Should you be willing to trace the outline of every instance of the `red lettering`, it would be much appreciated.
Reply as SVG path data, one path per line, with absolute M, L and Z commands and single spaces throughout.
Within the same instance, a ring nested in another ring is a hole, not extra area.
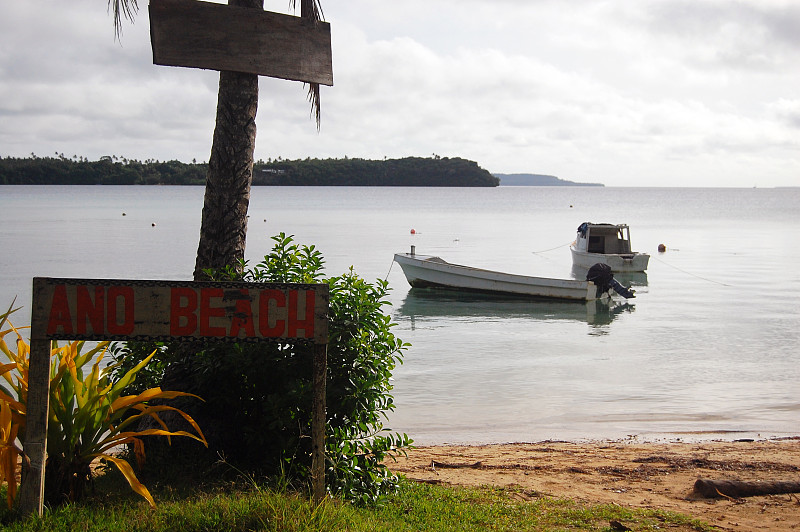
M 279 290 L 270 289 L 264 290 L 259 294 L 259 331 L 262 337 L 282 337 L 285 330 L 285 320 L 278 320 L 276 314 L 277 308 L 284 308 L 286 304 L 285 294 Z
M 292 290 L 289 293 L 288 332 L 288 338 L 313 338 L 314 334 L 314 317 L 315 293 L 312 289 L 304 291 L 305 297 L 305 301 L 304 318 L 300 320 L 299 315 L 300 307 L 298 303 L 299 290 Z M 299 335 L 298 330 L 303 330 L 304 336 Z
M 175 336 L 190 336 L 194 334 L 197 328 L 197 318 L 196 311 L 198 304 L 197 292 L 191 288 L 183 287 L 174 287 L 171 289 L 170 304 L 170 335 Z
M 235 313 L 232 318 L 229 336 L 234 337 L 239 336 L 241 330 L 244 330 L 244 337 L 255 337 L 254 322 L 252 312 L 251 302 L 249 298 L 248 290 L 243 289 L 239 291 L 243 296 L 237 299 Z
M 113 286 L 108 288 L 107 295 L 107 329 L 109 334 L 116 335 L 129 335 L 133 332 L 135 327 L 134 306 L 134 292 L 133 287 Z M 119 305 L 117 300 L 122 298 L 122 310 L 124 314 L 124 321 L 120 322 L 118 318 Z
M 54 292 L 47 327 L 47 334 L 52 335 L 58 332 L 65 334 L 72 334 L 73 331 L 71 315 L 68 302 L 65 285 L 58 285 L 54 287 Z
M 199 329 L 200 335 L 204 336 L 223 337 L 226 333 L 225 328 L 217 326 L 211 327 L 211 319 L 217 317 L 225 317 L 225 309 L 222 307 L 211 307 L 211 298 L 222 298 L 225 292 L 219 288 L 204 288 L 200 290 L 200 304 Z
M 107 311 L 106 309 L 108 334 L 116 334 L 124 336 L 132 333 L 136 324 L 133 313 L 133 288 L 129 286 L 109 286 L 106 295 L 106 299 Z M 124 319 L 121 323 L 119 320 L 119 303 L 116 301 L 122 297 L 122 311 L 124 314 Z
M 105 296 L 104 286 L 94 286 L 94 299 L 93 301 L 88 286 L 77 286 L 76 292 L 77 297 L 76 308 L 76 334 L 87 334 L 87 320 L 94 334 L 104 334 L 105 308 L 104 300 Z

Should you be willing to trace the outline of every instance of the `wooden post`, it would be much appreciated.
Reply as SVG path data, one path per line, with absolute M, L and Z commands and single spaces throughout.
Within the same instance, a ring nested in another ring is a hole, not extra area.
M 23 445 L 23 470 L 22 481 L 18 498 L 18 508 L 21 515 L 25 516 L 35 512 L 40 516 L 43 512 L 44 492 L 44 479 L 49 405 L 50 363 L 50 340 L 35 338 L 32 330 L 29 370 L 28 394 L 26 409 L 26 430 Z
M 325 473 L 325 436 L 326 414 L 326 385 L 327 363 L 327 344 L 318 344 L 314 346 L 313 369 L 312 439 L 312 489 L 314 502 L 319 505 L 324 499 L 326 494 Z

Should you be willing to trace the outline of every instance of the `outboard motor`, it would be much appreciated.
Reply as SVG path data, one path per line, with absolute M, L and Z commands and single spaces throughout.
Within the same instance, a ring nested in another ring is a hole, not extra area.
M 611 267 L 603 263 L 595 263 L 587 272 L 586 280 L 594 283 L 597 287 L 597 294 L 598 298 L 602 294 L 612 289 L 622 296 L 627 299 L 635 297 L 634 290 L 629 287 L 627 288 L 621 285 L 618 281 L 614 279 Z

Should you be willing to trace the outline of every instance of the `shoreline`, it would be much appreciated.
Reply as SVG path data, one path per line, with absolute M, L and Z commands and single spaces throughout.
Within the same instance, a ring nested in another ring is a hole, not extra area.
M 634 433 L 623 436 L 583 436 L 579 437 L 569 436 L 560 437 L 556 436 L 539 439 L 525 440 L 517 440 L 498 438 L 494 439 L 489 437 L 481 439 L 470 440 L 454 438 L 431 437 L 427 439 L 424 434 L 420 439 L 411 432 L 404 431 L 414 439 L 414 444 L 420 447 L 449 446 L 470 446 L 526 444 L 552 442 L 586 444 L 615 443 L 694 443 L 717 442 L 747 442 L 800 440 L 800 433 L 772 431 L 712 430 L 706 431 L 691 431 Z M 402 430 L 393 430 L 392 432 L 405 432 Z
M 509 488 L 509 496 L 520 501 L 530 501 L 543 497 L 572 500 L 581 505 L 608 504 L 673 511 L 701 519 L 723 530 L 800 530 L 800 494 L 768 495 L 735 499 L 706 499 L 692 492 L 696 479 L 756 481 L 800 481 L 800 435 L 772 439 L 755 439 L 719 440 L 695 442 L 680 441 L 602 440 L 575 442 L 548 440 L 528 443 L 458 444 L 420 446 L 408 451 L 408 456 L 386 461 L 389 468 L 413 481 L 461 486 L 491 486 Z

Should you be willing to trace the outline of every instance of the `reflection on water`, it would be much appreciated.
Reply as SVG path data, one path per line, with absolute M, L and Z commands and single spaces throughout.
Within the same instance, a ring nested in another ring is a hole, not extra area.
M 619 283 L 627 287 L 643 287 L 648 285 L 647 272 L 615 272 L 614 277 Z M 586 280 L 588 269 L 573 265 L 571 273 L 572 277 L 577 280 Z
M 631 312 L 635 309 L 632 303 L 609 299 L 581 302 L 550 300 L 538 300 L 471 293 L 463 293 L 450 290 L 431 288 L 411 288 L 398 309 L 399 316 L 410 318 L 412 331 L 415 327 L 417 319 L 440 318 L 473 318 L 477 321 L 519 319 L 542 321 L 557 321 L 562 320 L 583 322 L 593 325 L 608 325 L 619 315 L 624 312 Z

